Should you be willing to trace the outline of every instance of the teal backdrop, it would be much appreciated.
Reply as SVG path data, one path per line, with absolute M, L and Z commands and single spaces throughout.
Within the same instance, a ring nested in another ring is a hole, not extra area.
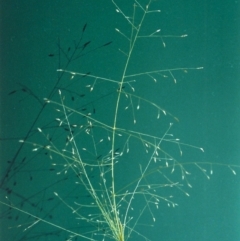
M 155 102 L 178 118 L 179 122 L 171 120 L 174 124 L 171 132 L 185 143 L 202 147 L 204 153 L 189 147 L 183 147 L 183 154 L 185 162 L 211 162 L 213 173 L 209 181 L 200 169 L 193 165 L 189 167 L 192 189 L 188 190 L 190 198 L 180 192 L 173 193 L 178 206 L 170 209 L 163 201 L 154 212 L 156 219 L 153 227 L 144 225 L 139 227 L 150 240 L 183 241 L 240 241 L 240 177 L 240 53 L 240 4 L 239 0 L 219 1 L 206 1 L 194 0 L 184 1 L 164 0 L 152 3 L 156 8 L 161 10 L 157 18 L 151 18 L 144 27 L 146 32 L 160 28 L 163 35 L 189 35 L 185 38 L 164 38 L 165 48 L 161 39 L 156 39 L 140 46 L 136 46 L 136 51 L 130 66 L 135 72 L 176 67 L 204 67 L 203 69 L 190 71 L 186 74 L 176 72 L 177 84 L 171 78 L 160 80 L 157 87 L 149 88 L 143 83 L 137 87 L 144 97 L 151 97 L 151 101 Z M 75 186 L 70 186 L 74 177 L 55 179 L 54 173 L 42 164 L 44 155 L 35 159 L 37 163 L 33 162 L 35 156 L 27 150 L 23 149 L 18 153 L 19 144 L 18 139 L 23 139 L 39 112 L 43 98 L 48 96 L 59 77 L 58 68 L 65 64 L 64 55 L 60 63 L 58 54 L 59 46 L 69 51 L 82 35 L 86 23 L 82 44 L 91 41 L 85 54 L 75 61 L 67 70 L 88 73 L 113 79 L 118 78 L 123 67 L 123 59 L 118 50 L 124 46 L 126 40 L 115 31 L 115 27 L 125 31 L 129 26 L 118 13 L 110 0 L 72 0 L 31 1 L 27 0 L 15 1 L 1 1 L 1 26 L 0 101 L 1 175 L 1 190 L 0 200 L 38 216 L 41 212 L 41 207 L 45 210 L 44 219 L 80 233 L 89 232 L 92 227 L 88 225 L 78 227 L 71 224 L 74 217 L 70 210 L 52 195 L 55 190 L 62 190 L 68 200 L 76 200 Z M 39 223 L 28 229 L 29 216 L 0 204 L 0 239 L 7 241 L 34 240 L 66 240 L 70 236 L 62 230 Z M 94 100 L 86 99 L 79 103 L 97 114 L 101 111 L 102 118 L 111 119 L 113 114 L 108 112 L 112 99 L 107 97 L 114 91 L 113 87 L 106 87 L 105 83 L 100 84 Z M 122 0 L 118 3 L 128 15 L 132 14 L 132 1 Z M 55 118 L 54 114 L 40 116 L 36 129 Z M 123 183 L 127 182 L 126 176 L 130 176 L 131 162 L 128 162 L 121 172 Z M 143 128 L 156 128 L 148 115 L 140 116 L 147 124 Z M 89 198 L 84 192 L 77 196 L 88 203 Z M 143 216 L 141 222 L 149 224 L 149 215 Z M 78 88 L 77 92 L 88 95 L 87 89 Z M 73 108 L 80 108 L 78 104 L 73 104 Z M 209 165 L 200 167 L 210 170 Z M 133 235 L 132 240 L 137 240 L 137 236 Z M 71 240 L 83 240 L 76 237 Z M 101 47 L 108 42 L 112 44 Z M 234 176 L 232 169 L 236 172 Z

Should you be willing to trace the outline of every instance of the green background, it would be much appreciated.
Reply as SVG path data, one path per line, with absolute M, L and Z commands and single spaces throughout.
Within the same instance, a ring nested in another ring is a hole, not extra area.
M 154 1 L 153 6 L 162 10 L 160 14 L 150 19 L 144 27 L 147 34 L 160 28 L 163 35 L 177 35 L 188 34 L 188 38 L 163 38 L 167 48 L 163 48 L 161 39 L 147 40 L 145 45 L 136 46 L 136 53 L 130 66 L 134 72 L 177 67 L 193 67 L 204 66 L 203 70 L 191 71 L 187 74 L 176 73 L 177 85 L 171 79 L 159 81 L 154 93 L 144 84 L 138 86 L 141 95 L 152 100 L 181 120 L 173 125 L 172 132 L 184 142 L 203 147 L 206 152 L 202 153 L 190 148 L 183 148 L 184 160 L 191 162 L 198 161 L 239 165 L 240 136 L 239 129 L 240 118 L 239 43 L 240 5 L 239 1 L 191 1 Z M 1 90 L 1 177 L 5 176 L 9 163 L 19 145 L 17 140 L 23 138 L 39 110 L 40 106 L 34 98 L 20 92 L 13 95 L 7 93 L 21 88 L 21 84 L 31 89 L 41 100 L 48 95 L 56 80 L 58 64 L 58 57 L 51 58 L 47 55 L 52 53 L 57 54 L 58 37 L 65 49 L 81 36 L 83 25 L 88 23 L 84 36 L 84 41 L 92 40 L 90 48 L 94 50 L 73 63 L 73 70 L 86 73 L 90 71 L 96 75 L 114 79 L 119 77 L 124 61 L 117 49 L 126 46 L 125 39 L 113 29 L 118 28 L 125 32 L 128 27 L 124 19 L 116 12 L 111 0 L 97 1 L 92 0 L 82 1 L 6 1 L 1 3 Z M 150 240 L 201 240 L 208 241 L 219 240 L 223 241 L 240 240 L 239 226 L 240 222 L 240 214 L 239 201 L 240 197 L 239 168 L 235 168 L 237 175 L 233 175 L 230 169 L 226 166 L 213 165 L 213 174 L 209 181 L 197 167 L 189 167 L 192 174 L 191 181 L 193 189 L 189 190 L 190 198 L 176 192 L 175 196 L 178 207 L 169 209 L 164 202 L 154 214 L 157 220 L 153 227 L 139 227 Z M 17 175 L 17 167 L 10 180 L 1 184 L 1 200 L 5 200 L 7 187 L 17 191 L 9 196 L 13 204 L 24 202 L 24 197 L 30 197 L 30 189 L 42 190 L 30 202 L 47 206 L 47 196 L 48 184 L 53 184 L 52 173 L 42 169 L 36 170 L 28 164 Z M 64 232 L 39 225 L 24 232 L 17 225 L 25 222 L 22 214 L 9 215 L 6 208 L 1 205 L 1 240 L 65 240 L 68 235 Z M 64 217 L 63 227 L 68 227 L 74 217 L 68 209 L 59 209 L 50 220 L 56 223 Z M 120 6 L 129 16 L 132 12 L 132 1 L 119 1 Z M 106 110 L 102 115 L 110 117 L 107 100 L 103 98 L 99 103 L 95 103 L 97 111 L 103 105 Z M 149 115 L 138 116 L 151 128 L 153 122 Z M 70 182 L 61 181 L 56 186 L 65 190 Z M 96 96 L 100 97 L 112 90 L 104 87 Z M 89 230 L 88 226 L 74 227 L 75 231 Z M 94 49 L 110 41 L 114 42 L 104 48 Z M 32 176 L 35 183 L 43 183 L 37 186 L 28 180 Z M 44 123 L 49 116 L 43 116 L 39 124 Z M 20 154 L 16 166 L 20 163 L 24 155 Z M 28 212 L 40 213 L 32 208 Z M 57 202 L 49 205 L 57 207 Z M 43 172 L 45 181 L 41 181 Z M 128 164 L 124 174 L 128 172 Z M 51 193 L 55 190 L 49 188 Z

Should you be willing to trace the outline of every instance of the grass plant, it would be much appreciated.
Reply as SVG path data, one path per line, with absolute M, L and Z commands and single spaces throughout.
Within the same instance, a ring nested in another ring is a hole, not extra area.
M 49 56 L 59 58 L 58 79 L 49 94 L 43 101 L 26 86 L 21 85 L 20 90 L 40 102 L 41 108 L 25 136 L 19 141 L 20 145 L 14 156 L 8 164 L 6 175 L 2 178 L 1 187 L 5 194 L 5 199 L 0 201 L 7 209 L 2 212 L 2 217 L 9 217 L 19 224 L 9 227 L 18 231 L 13 240 L 61 240 L 114 240 L 118 241 L 137 240 L 150 240 L 143 228 L 151 228 L 158 219 L 159 207 L 164 206 L 174 208 L 179 205 L 175 199 L 176 195 L 190 196 L 189 190 L 192 186 L 189 166 L 193 166 L 209 179 L 212 172 L 212 163 L 195 161 L 195 159 L 187 160 L 183 158 L 185 150 L 194 149 L 200 153 L 204 152 L 203 148 L 181 142 L 173 133 L 173 126 L 180 121 L 165 108 L 162 97 L 156 98 L 162 85 L 177 85 L 179 76 L 186 75 L 191 71 L 198 71 L 204 68 L 196 66 L 177 66 L 152 69 L 141 57 L 141 52 L 149 48 L 158 41 L 160 52 L 166 50 L 168 38 L 183 42 L 186 35 L 163 35 L 161 29 L 152 29 L 149 19 L 157 18 L 162 12 L 154 7 L 154 1 L 131 1 L 133 6 L 132 14 L 128 15 L 120 1 L 111 0 L 117 14 L 126 23 L 127 29 L 114 28 L 123 44 L 119 48 L 118 59 L 116 59 L 117 76 L 107 74 L 103 76 L 86 71 L 79 72 L 74 64 L 87 54 L 91 57 L 91 52 L 103 51 L 112 47 L 111 41 L 90 50 L 90 41 L 83 40 L 87 30 L 87 25 L 83 25 L 81 38 L 67 49 L 58 42 L 58 52 Z M 234 166 L 229 166 L 230 170 L 235 174 Z M 33 187 L 26 190 L 27 184 Z M 139 72 L 138 66 L 144 66 Z M 102 60 L 103 68 L 107 68 Z M 16 90 L 9 94 L 16 94 Z M 64 65 L 62 59 L 66 59 Z

